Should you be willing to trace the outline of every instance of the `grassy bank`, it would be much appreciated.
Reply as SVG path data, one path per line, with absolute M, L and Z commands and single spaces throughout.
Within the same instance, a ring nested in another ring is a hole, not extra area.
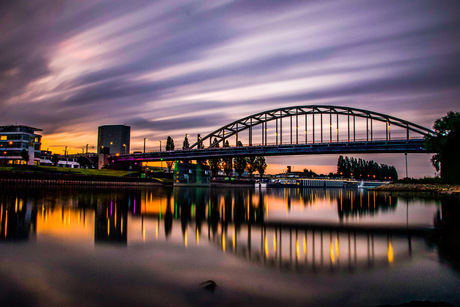
M 4 166 L 0 167 L 0 172 L 30 173 L 34 173 L 41 174 L 39 173 L 56 174 L 63 174 L 61 175 L 70 174 L 76 175 L 95 176 L 100 176 L 121 177 L 128 176 L 129 171 L 112 170 L 108 170 L 86 169 L 78 169 L 66 168 L 50 166 L 31 166 L 19 165 L 17 166 Z
M 12 166 L 0 166 L 0 178 L 18 180 L 24 179 L 41 180 L 61 180 L 86 181 L 90 180 L 115 181 L 124 181 L 135 182 L 133 181 L 146 182 L 150 181 L 166 184 L 172 184 L 172 178 L 166 178 L 163 174 L 157 178 L 139 178 L 140 172 L 132 172 L 129 178 L 129 171 L 117 170 L 113 170 L 81 169 L 77 169 L 57 167 L 41 166 L 14 165 Z

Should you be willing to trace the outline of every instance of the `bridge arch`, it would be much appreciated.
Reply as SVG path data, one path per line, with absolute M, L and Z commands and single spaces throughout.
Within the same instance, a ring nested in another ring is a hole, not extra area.
M 395 126 L 405 131 L 404 139 L 411 140 L 411 133 L 415 133 L 423 137 L 434 133 L 434 131 L 414 123 L 389 115 L 367 110 L 349 107 L 326 105 L 308 105 L 304 106 L 293 106 L 269 110 L 248 116 L 221 127 L 202 138 L 198 138 L 189 148 L 203 148 L 208 139 L 210 147 L 222 146 L 224 142 L 235 135 L 235 146 L 238 142 L 240 133 L 248 129 L 249 134 L 248 139 L 248 146 L 255 146 L 253 131 L 255 127 L 259 128 L 261 142 L 256 145 L 270 145 L 268 124 L 275 121 L 275 133 L 270 136 L 274 139 L 273 145 L 292 144 L 347 142 L 356 141 L 356 118 L 365 120 L 365 129 L 360 131 L 361 135 L 364 131 L 366 141 L 374 141 L 375 130 L 373 122 L 384 123 L 385 127 L 385 140 L 391 140 L 391 125 Z M 290 119 L 288 141 L 283 140 L 283 121 L 286 117 Z M 345 136 L 340 134 L 340 130 L 344 125 L 346 130 Z M 303 123 L 304 133 L 298 133 Z M 324 129 L 325 123 L 329 129 Z

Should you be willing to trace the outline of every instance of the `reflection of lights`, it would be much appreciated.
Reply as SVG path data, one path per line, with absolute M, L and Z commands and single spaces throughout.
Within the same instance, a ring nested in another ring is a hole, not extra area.
M 121 217 L 121 234 L 123 234 L 123 217 Z
M 199 231 L 197 227 L 196 232 L 196 243 L 199 244 Z
M 235 249 L 236 245 L 236 238 L 235 229 L 233 232 L 232 242 L 233 240 L 233 249 Z
M 391 263 L 392 263 L 394 259 L 393 250 L 392 245 L 390 240 L 388 247 L 388 262 Z
M 110 220 L 106 221 L 108 222 L 107 225 L 107 234 L 109 237 L 110 233 Z
M 222 235 L 222 248 L 225 253 L 226 248 L 225 237 L 223 232 Z
M 264 238 L 265 252 L 265 256 L 268 258 L 269 253 L 268 246 L 267 236 L 265 234 Z
M 274 251 L 276 255 L 277 249 L 277 238 L 275 234 L 274 239 Z
M 184 242 L 186 248 L 188 246 L 188 242 L 187 229 L 185 229 L 184 236 Z
M 306 236 L 305 234 L 304 240 L 303 244 L 304 242 L 304 252 L 306 258 L 307 255 L 307 247 Z
M 146 238 L 145 234 L 146 236 L 145 232 L 145 228 L 143 228 L 142 231 L 143 237 L 143 241 L 145 241 L 145 236 Z
M 156 223 L 156 228 L 155 226 L 156 234 L 156 239 L 158 239 L 159 225 L 157 221 Z
M 336 239 L 336 250 L 337 258 L 339 258 L 339 242 L 337 238 Z
M 298 239 L 296 239 L 296 257 L 299 258 L 300 256 L 300 248 Z
M 334 256 L 333 245 L 331 241 L 330 245 L 330 249 L 331 263 L 334 264 L 335 262 L 335 258 Z
M 5 213 L 5 229 L 4 234 L 5 232 L 5 239 L 7 236 L 7 232 L 8 216 L 8 210 L 6 210 Z

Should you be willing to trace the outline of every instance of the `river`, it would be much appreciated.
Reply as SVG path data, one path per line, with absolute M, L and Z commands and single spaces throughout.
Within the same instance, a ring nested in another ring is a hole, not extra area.
M 209 305 L 236 305 L 370 306 L 428 300 L 459 304 L 460 278 L 458 257 L 459 201 L 454 197 L 436 198 L 428 195 L 384 193 L 353 189 L 268 189 L 144 188 L 84 189 L 74 188 L 0 189 L 0 306 L 85 306 L 98 305 L 131 306 L 164 305 L 174 306 Z M 218 286 L 205 288 L 201 284 L 210 279 Z

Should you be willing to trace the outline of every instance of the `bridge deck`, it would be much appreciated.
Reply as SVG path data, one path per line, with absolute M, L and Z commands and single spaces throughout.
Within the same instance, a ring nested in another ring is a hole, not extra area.
M 191 149 L 168 151 L 123 155 L 117 158 L 118 162 L 141 161 L 160 161 L 187 160 L 217 158 L 244 156 L 266 156 L 289 155 L 337 154 L 366 153 L 426 153 L 423 139 L 415 139 L 407 140 L 372 141 L 341 142 L 331 143 L 299 144 L 252 146 Z

